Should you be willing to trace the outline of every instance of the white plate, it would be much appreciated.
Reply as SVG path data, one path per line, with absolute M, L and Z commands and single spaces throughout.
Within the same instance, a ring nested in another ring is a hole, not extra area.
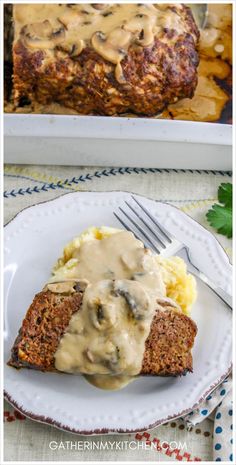
M 219 299 L 202 284 L 198 282 L 198 298 L 191 315 L 198 325 L 198 333 L 193 351 L 194 373 L 178 378 L 141 377 L 130 385 L 118 392 L 106 392 L 89 385 L 82 377 L 63 374 L 55 374 L 43 373 L 31 370 L 18 370 L 5 366 L 5 386 L 6 398 L 27 416 L 39 421 L 52 424 L 60 428 L 78 433 L 87 434 L 135 431 L 145 430 L 191 411 L 211 392 L 230 371 L 231 361 L 231 332 L 232 328 L 231 313 Z M 79 192 L 63 196 L 55 200 L 40 204 L 22 211 L 5 227 L 5 362 L 9 359 L 11 348 L 26 310 L 36 292 L 40 290 L 49 276 L 52 267 L 67 242 L 91 225 L 121 227 L 111 212 L 130 197 L 130 193 L 118 192 L 101 193 Z M 225 253 L 217 241 L 210 233 L 189 217 L 174 207 L 141 197 L 145 206 L 173 233 L 189 246 L 196 264 L 216 282 L 230 293 L 231 266 Z
M 4 119 L 5 148 L 4 155 L 5 163 L 73 165 L 135 167 L 222 170 L 232 170 L 232 125 L 215 123 L 184 121 L 160 120 L 152 118 L 142 118 L 60 115 L 45 115 L 5 114 Z

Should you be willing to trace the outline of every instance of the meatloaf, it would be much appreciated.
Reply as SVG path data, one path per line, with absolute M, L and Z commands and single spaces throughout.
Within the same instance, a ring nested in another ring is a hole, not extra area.
M 14 64 L 14 98 L 16 106 L 22 101 L 29 101 L 33 104 L 47 105 L 55 102 L 83 114 L 113 115 L 128 112 L 152 116 L 168 105 L 186 97 L 192 97 L 197 84 L 197 68 L 199 62 L 197 48 L 199 33 L 190 9 L 185 5 L 177 4 L 15 4 L 13 8 L 14 28 L 13 60 Z
M 46 288 L 36 295 L 26 314 L 19 332 L 12 349 L 11 357 L 8 364 L 16 368 L 29 368 L 44 371 L 56 371 L 54 355 L 61 339 L 67 328 L 72 315 L 80 309 L 83 298 L 83 292 L 77 290 L 73 293 L 68 295 L 54 293 Z M 193 320 L 167 302 L 165 302 L 162 310 L 157 310 L 152 321 L 150 332 L 145 344 L 142 366 L 140 375 L 178 376 L 192 371 L 192 358 L 191 351 L 197 331 L 197 327 Z

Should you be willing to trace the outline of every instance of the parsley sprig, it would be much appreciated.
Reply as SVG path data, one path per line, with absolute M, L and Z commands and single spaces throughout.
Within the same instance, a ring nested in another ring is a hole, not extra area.
M 217 230 L 218 233 L 224 235 L 228 238 L 232 238 L 232 196 L 233 198 L 232 191 L 232 183 L 222 183 L 218 189 L 218 200 L 221 205 L 218 204 L 214 204 L 211 209 L 207 212 L 206 216 L 208 221 L 213 228 Z

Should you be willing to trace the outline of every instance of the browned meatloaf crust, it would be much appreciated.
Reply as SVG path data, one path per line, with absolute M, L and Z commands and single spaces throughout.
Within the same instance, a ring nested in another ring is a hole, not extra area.
M 14 72 L 14 94 L 16 106 L 23 99 L 45 105 L 53 103 L 59 103 L 82 114 L 113 115 L 128 112 L 150 116 L 158 113 L 168 104 L 173 103 L 182 98 L 192 97 L 197 84 L 197 68 L 199 61 L 196 49 L 199 36 L 199 32 L 195 23 L 190 9 L 184 5 L 175 5 L 171 4 L 169 8 L 172 12 L 178 9 L 177 14 L 183 18 L 184 24 L 184 31 L 179 31 L 173 28 L 164 28 L 150 46 L 142 46 L 132 43 L 121 62 L 124 82 L 118 82 L 115 76 L 115 65 L 101 56 L 88 43 L 79 55 L 75 56 L 55 46 L 53 58 L 47 49 L 39 49 L 31 48 L 25 45 L 23 33 L 18 35 L 15 39 L 13 50 Z M 13 8 L 20 8 L 18 4 Z
M 79 310 L 82 300 L 82 293 L 76 292 L 70 295 L 55 294 L 48 290 L 37 294 L 28 310 L 12 349 L 11 358 L 7 364 L 17 368 L 30 368 L 45 371 L 56 371 L 54 363 L 54 355 L 57 349 L 59 342 L 67 327 L 73 313 Z M 140 374 L 145 375 L 154 375 L 173 376 L 182 375 L 189 371 L 192 372 L 192 358 L 191 351 L 197 331 L 196 324 L 187 316 L 173 308 L 172 309 L 168 306 L 165 311 L 157 310 L 151 326 L 151 330 L 148 338 L 145 344 L 145 351 L 143 359 L 142 369 Z

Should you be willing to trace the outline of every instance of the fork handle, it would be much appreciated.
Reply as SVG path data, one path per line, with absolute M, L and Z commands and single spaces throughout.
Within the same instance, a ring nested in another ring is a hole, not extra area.
M 200 279 L 227 305 L 231 310 L 232 308 L 232 296 L 228 293 L 218 286 L 206 276 L 205 275 L 205 274 L 200 271 L 196 270 L 198 269 L 192 270 L 191 268 L 191 273 Z

